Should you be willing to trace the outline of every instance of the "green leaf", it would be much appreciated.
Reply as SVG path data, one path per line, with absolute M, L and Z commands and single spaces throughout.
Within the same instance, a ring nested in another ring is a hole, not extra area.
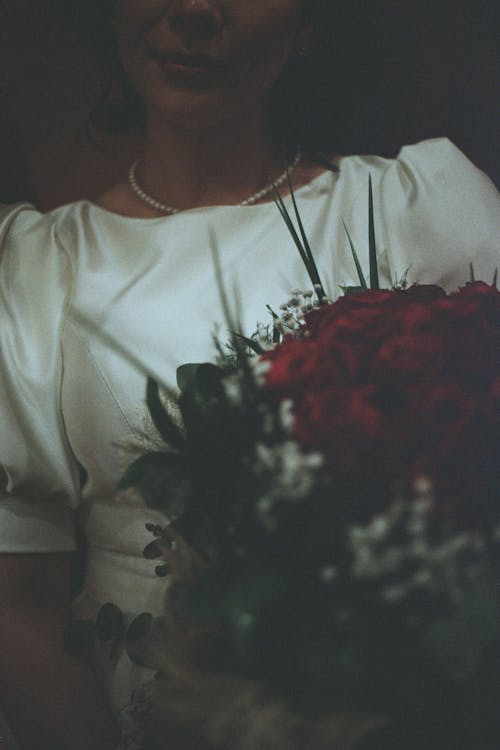
M 163 552 L 162 544 L 159 540 L 155 540 L 146 546 L 143 551 L 143 556 L 145 559 L 152 560 L 160 558 L 162 556 Z
M 473 676 L 481 660 L 483 649 L 499 637 L 500 609 L 495 582 L 472 589 L 467 595 L 462 604 L 451 616 L 428 627 L 423 635 L 423 646 L 438 667 L 445 676 L 459 682 Z
M 73 619 L 66 627 L 64 631 L 64 646 L 66 651 L 71 655 L 80 657 L 85 656 L 91 651 L 94 645 L 96 637 L 96 627 L 94 621 L 87 619 Z
M 211 227 L 208 231 L 209 236 L 210 248 L 214 266 L 217 287 L 219 292 L 219 296 L 227 328 L 230 331 L 241 331 L 242 327 L 238 318 L 238 310 L 234 318 L 229 303 L 227 292 L 224 282 L 222 267 L 215 234 Z M 238 348 L 238 340 L 234 338 L 233 343 L 236 348 Z M 237 293 L 235 298 L 238 299 Z
M 100 608 L 96 621 L 96 630 L 99 637 L 102 641 L 108 642 L 122 637 L 125 629 L 123 613 L 118 607 L 111 603 L 106 603 Z
M 235 333 L 233 332 L 232 336 L 236 337 L 244 343 L 250 350 L 259 355 L 265 354 L 264 348 L 255 340 L 242 335 L 242 334 Z
M 278 328 L 274 327 L 273 330 L 273 343 L 279 343 L 281 339 L 281 336 L 279 331 Z M 279 317 L 273 310 L 269 305 L 266 305 L 267 309 L 271 315 L 273 319 L 273 321 L 275 321 L 279 319 Z
M 161 537 L 163 534 L 163 529 L 160 525 L 151 523 L 146 523 L 145 526 L 146 530 L 152 534 L 156 537 Z
M 165 618 L 161 617 L 154 618 L 151 614 L 145 612 L 134 619 L 128 628 L 125 639 L 125 648 L 130 659 L 135 663 L 141 666 L 152 669 L 157 669 L 162 659 L 165 655 L 167 646 L 167 630 Z
M 363 287 L 359 286 L 341 286 L 340 288 L 345 296 L 359 294 L 365 291 Z
M 215 395 L 219 395 L 221 391 L 222 370 L 218 367 L 210 363 L 203 363 L 199 364 L 187 364 L 180 366 L 177 370 L 177 384 L 182 393 L 194 389 L 207 396 Z
M 133 662 L 143 666 L 149 666 L 149 663 L 145 663 L 143 653 L 145 649 L 147 638 L 151 630 L 153 621 L 153 616 L 149 613 L 144 612 L 135 618 L 129 626 L 126 633 L 125 640 L 125 646 L 128 656 Z
M 349 243 L 354 260 L 360 283 L 362 289 L 364 290 L 369 289 L 364 275 L 362 269 L 357 252 L 348 230 L 344 221 L 342 221 Z
M 323 288 L 321 284 L 315 263 L 312 257 L 312 253 L 308 253 L 307 248 L 303 243 L 296 230 L 292 220 L 281 196 L 276 187 L 274 188 L 275 202 L 294 242 L 298 250 L 307 272 L 312 282 L 313 286 L 319 285 L 322 289 L 316 289 L 316 293 L 320 301 L 325 296 Z
M 308 259 L 309 266 L 312 271 L 312 275 L 311 279 L 315 286 L 319 287 L 318 292 L 318 296 L 321 302 L 326 295 L 323 284 L 322 284 L 310 245 L 305 231 L 300 213 L 298 208 L 292 183 L 289 172 L 287 174 L 288 184 L 297 221 L 303 244 L 303 247 Z
M 119 484 L 119 488 L 136 487 L 150 507 L 160 509 L 172 520 L 182 513 L 189 497 L 191 485 L 185 457 L 178 454 L 157 452 L 143 455 L 129 466 Z
M 146 403 L 153 422 L 158 431 L 167 444 L 180 450 L 184 444 L 184 439 L 180 430 L 168 413 L 161 401 L 158 384 L 152 379 L 148 377 L 146 392 Z
M 369 251 L 370 273 L 370 289 L 380 289 L 379 282 L 378 267 L 377 254 L 375 233 L 374 216 L 373 193 L 371 174 L 369 177 Z

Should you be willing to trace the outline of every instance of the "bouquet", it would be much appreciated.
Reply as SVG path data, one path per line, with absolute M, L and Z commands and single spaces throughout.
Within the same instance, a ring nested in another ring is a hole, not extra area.
M 500 293 L 492 286 L 473 280 L 450 296 L 437 286 L 409 286 L 404 282 L 390 290 L 378 289 L 373 234 L 371 238 L 371 285 L 369 289 L 353 248 L 361 285 L 334 302 L 327 301 L 299 220 L 299 230 L 279 204 L 310 273 L 312 290 L 296 290 L 268 326 L 249 339 L 234 334 L 227 348 L 220 346 L 218 364 L 185 365 L 177 370 L 182 428 L 169 416 L 156 383 L 148 382 L 147 403 L 165 447 L 140 456 L 128 469 L 121 487 L 136 487 L 151 506 L 165 511 L 165 526 L 149 526 L 153 538 L 144 553 L 170 582 L 162 618 L 142 614 L 131 626 L 126 641 L 131 657 L 158 670 L 158 680 L 135 703 L 136 712 L 148 714 L 156 747 L 296 750 L 300 748 L 359 749 L 493 750 L 499 730 L 498 703 L 499 602 L 496 576 L 500 547 L 498 496 L 500 370 Z

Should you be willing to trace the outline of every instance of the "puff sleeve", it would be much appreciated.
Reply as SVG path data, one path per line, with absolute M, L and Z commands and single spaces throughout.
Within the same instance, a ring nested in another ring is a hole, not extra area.
M 79 494 L 79 468 L 66 437 L 60 399 L 63 360 L 61 352 L 61 334 L 71 290 L 71 265 L 67 255 L 59 243 L 52 218 L 37 212 L 29 204 L 12 207 L 0 207 L 0 552 L 61 552 L 75 549 L 74 516 Z
M 491 180 L 470 162 L 467 157 L 446 138 L 436 138 L 403 148 L 396 160 L 392 161 L 381 177 L 379 188 L 380 213 L 378 218 L 385 241 L 392 279 L 400 279 L 407 270 L 409 282 L 439 284 L 450 292 L 469 281 L 471 263 L 476 279 L 491 283 L 500 260 L 500 196 Z

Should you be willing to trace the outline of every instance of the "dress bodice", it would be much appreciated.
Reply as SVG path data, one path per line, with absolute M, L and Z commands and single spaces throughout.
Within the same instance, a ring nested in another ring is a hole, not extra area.
M 215 356 L 214 332 L 224 341 L 227 329 L 215 274 L 213 247 L 219 255 L 223 282 L 236 322 L 247 336 L 268 320 L 266 306 L 278 308 L 295 288 L 307 289 L 312 285 L 275 204 L 199 208 L 159 219 L 136 219 L 115 215 L 84 200 L 43 215 L 28 205 L 0 209 L 0 402 L 2 409 L 0 456 L 5 488 L 0 504 L 0 549 L 7 552 L 65 551 L 75 549 L 74 522 L 79 521 L 89 546 L 85 597 L 96 605 L 110 599 L 131 612 L 161 606 L 162 581 L 153 575 L 153 566 L 140 556 L 150 539 L 144 523 L 157 517 L 140 505 L 112 500 L 125 458 L 118 445 L 128 436 L 148 432 L 145 404 L 146 376 L 151 375 L 170 388 L 175 387 L 175 370 L 181 363 L 207 361 Z M 342 286 L 359 283 L 344 224 L 356 246 L 363 268 L 368 276 L 368 179 L 372 178 L 381 282 L 388 286 L 407 272 L 409 281 L 437 283 L 450 290 L 468 280 L 472 261 L 477 278 L 491 279 L 498 261 L 499 200 L 493 184 L 444 138 L 404 148 L 396 160 L 355 156 L 339 159 L 337 171 L 326 171 L 295 194 L 321 277 L 332 299 L 340 295 Z M 136 678 L 122 663 L 110 678 L 118 707 Z

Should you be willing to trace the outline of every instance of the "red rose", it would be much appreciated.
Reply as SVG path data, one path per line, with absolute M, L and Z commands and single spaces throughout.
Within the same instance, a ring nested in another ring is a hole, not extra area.
M 330 391 L 309 391 L 301 401 L 300 411 L 297 415 L 297 433 L 303 432 L 308 441 L 320 439 L 325 435 L 330 436 L 338 432 L 348 432 L 368 436 L 372 438 L 381 433 L 383 420 L 382 412 L 374 404 L 372 400 L 375 388 L 371 387 L 330 389 Z
M 434 334 L 417 333 L 412 334 L 397 334 L 387 339 L 380 348 L 373 363 L 372 372 L 379 378 L 389 378 L 397 381 L 401 379 L 406 380 L 418 378 L 426 379 L 436 376 L 443 368 L 445 353 L 442 338 Z
M 468 282 L 465 286 L 460 288 L 459 291 L 452 294 L 451 298 L 459 297 L 463 299 L 483 299 L 485 298 L 496 299 L 500 298 L 500 293 L 498 289 L 492 285 L 490 285 L 482 281 Z
M 436 299 L 444 298 L 446 297 L 446 293 L 440 286 L 434 285 L 415 284 L 402 292 L 406 299 L 417 300 L 421 302 L 429 302 Z
M 500 292 L 494 287 L 481 282 L 474 282 L 466 285 L 456 292 L 451 294 L 446 298 L 438 302 L 439 306 L 446 310 L 455 319 L 467 319 L 473 316 L 478 316 L 482 319 L 487 320 L 493 325 L 498 325 L 500 322 Z
M 365 292 L 346 296 L 341 298 L 335 303 L 312 311 L 306 318 L 306 327 L 312 339 L 331 339 L 339 337 L 351 337 L 360 333 L 366 334 L 373 323 L 383 318 L 383 312 L 388 304 L 393 300 L 394 293 L 386 290 L 370 290 Z
M 320 347 L 315 342 L 296 340 L 289 337 L 280 346 L 263 356 L 263 361 L 270 360 L 271 366 L 266 378 L 266 385 L 273 390 L 284 390 L 288 393 L 300 385 L 307 387 L 317 370 Z
M 311 449 L 321 450 L 326 460 L 326 464 L 335 475 L 360 481 L 363 476 L 368 482 L 382 476 L 391 481 L 402 476 L 407 447 L 398 421 L 391 420 L 378 405 L 374 387 L 349 388 L 326 392 L 310 391 L 295 407 L 295 434 L 301 443 Z
M 305 323 L 309 336 L 304 342 L 290 338 L 265 357 L 272 364 L 266 383 L 278 398 L 293 397 L 296 437 L 306 447 L 320 450 L 326 458 L 325 469 L 357 493 L 383 497 L 395 480 L 427 475 L 435 482 L 442 511 L 462 526 L 467 518 L 477 524 L 488 511 L 496 484 L 499 457 L 494 435 L 498 429 L 500 401 L 500 294 L 490 286 L 476 282 L 447 297 L 437 286 L 416 286 L 404 291 L 369 291 L 347 297 L 309 313 Z
M 446 381 L 434 385 L 425 393 L 425 397 L 416 406 L 419 422 L 429 436 L 436 433 L 442 438 L 447 436 L 463 440 L 465 436 L 461 433 L 470 425 L 477 414 L 478 400 L 469 392 L 453 381 Z

